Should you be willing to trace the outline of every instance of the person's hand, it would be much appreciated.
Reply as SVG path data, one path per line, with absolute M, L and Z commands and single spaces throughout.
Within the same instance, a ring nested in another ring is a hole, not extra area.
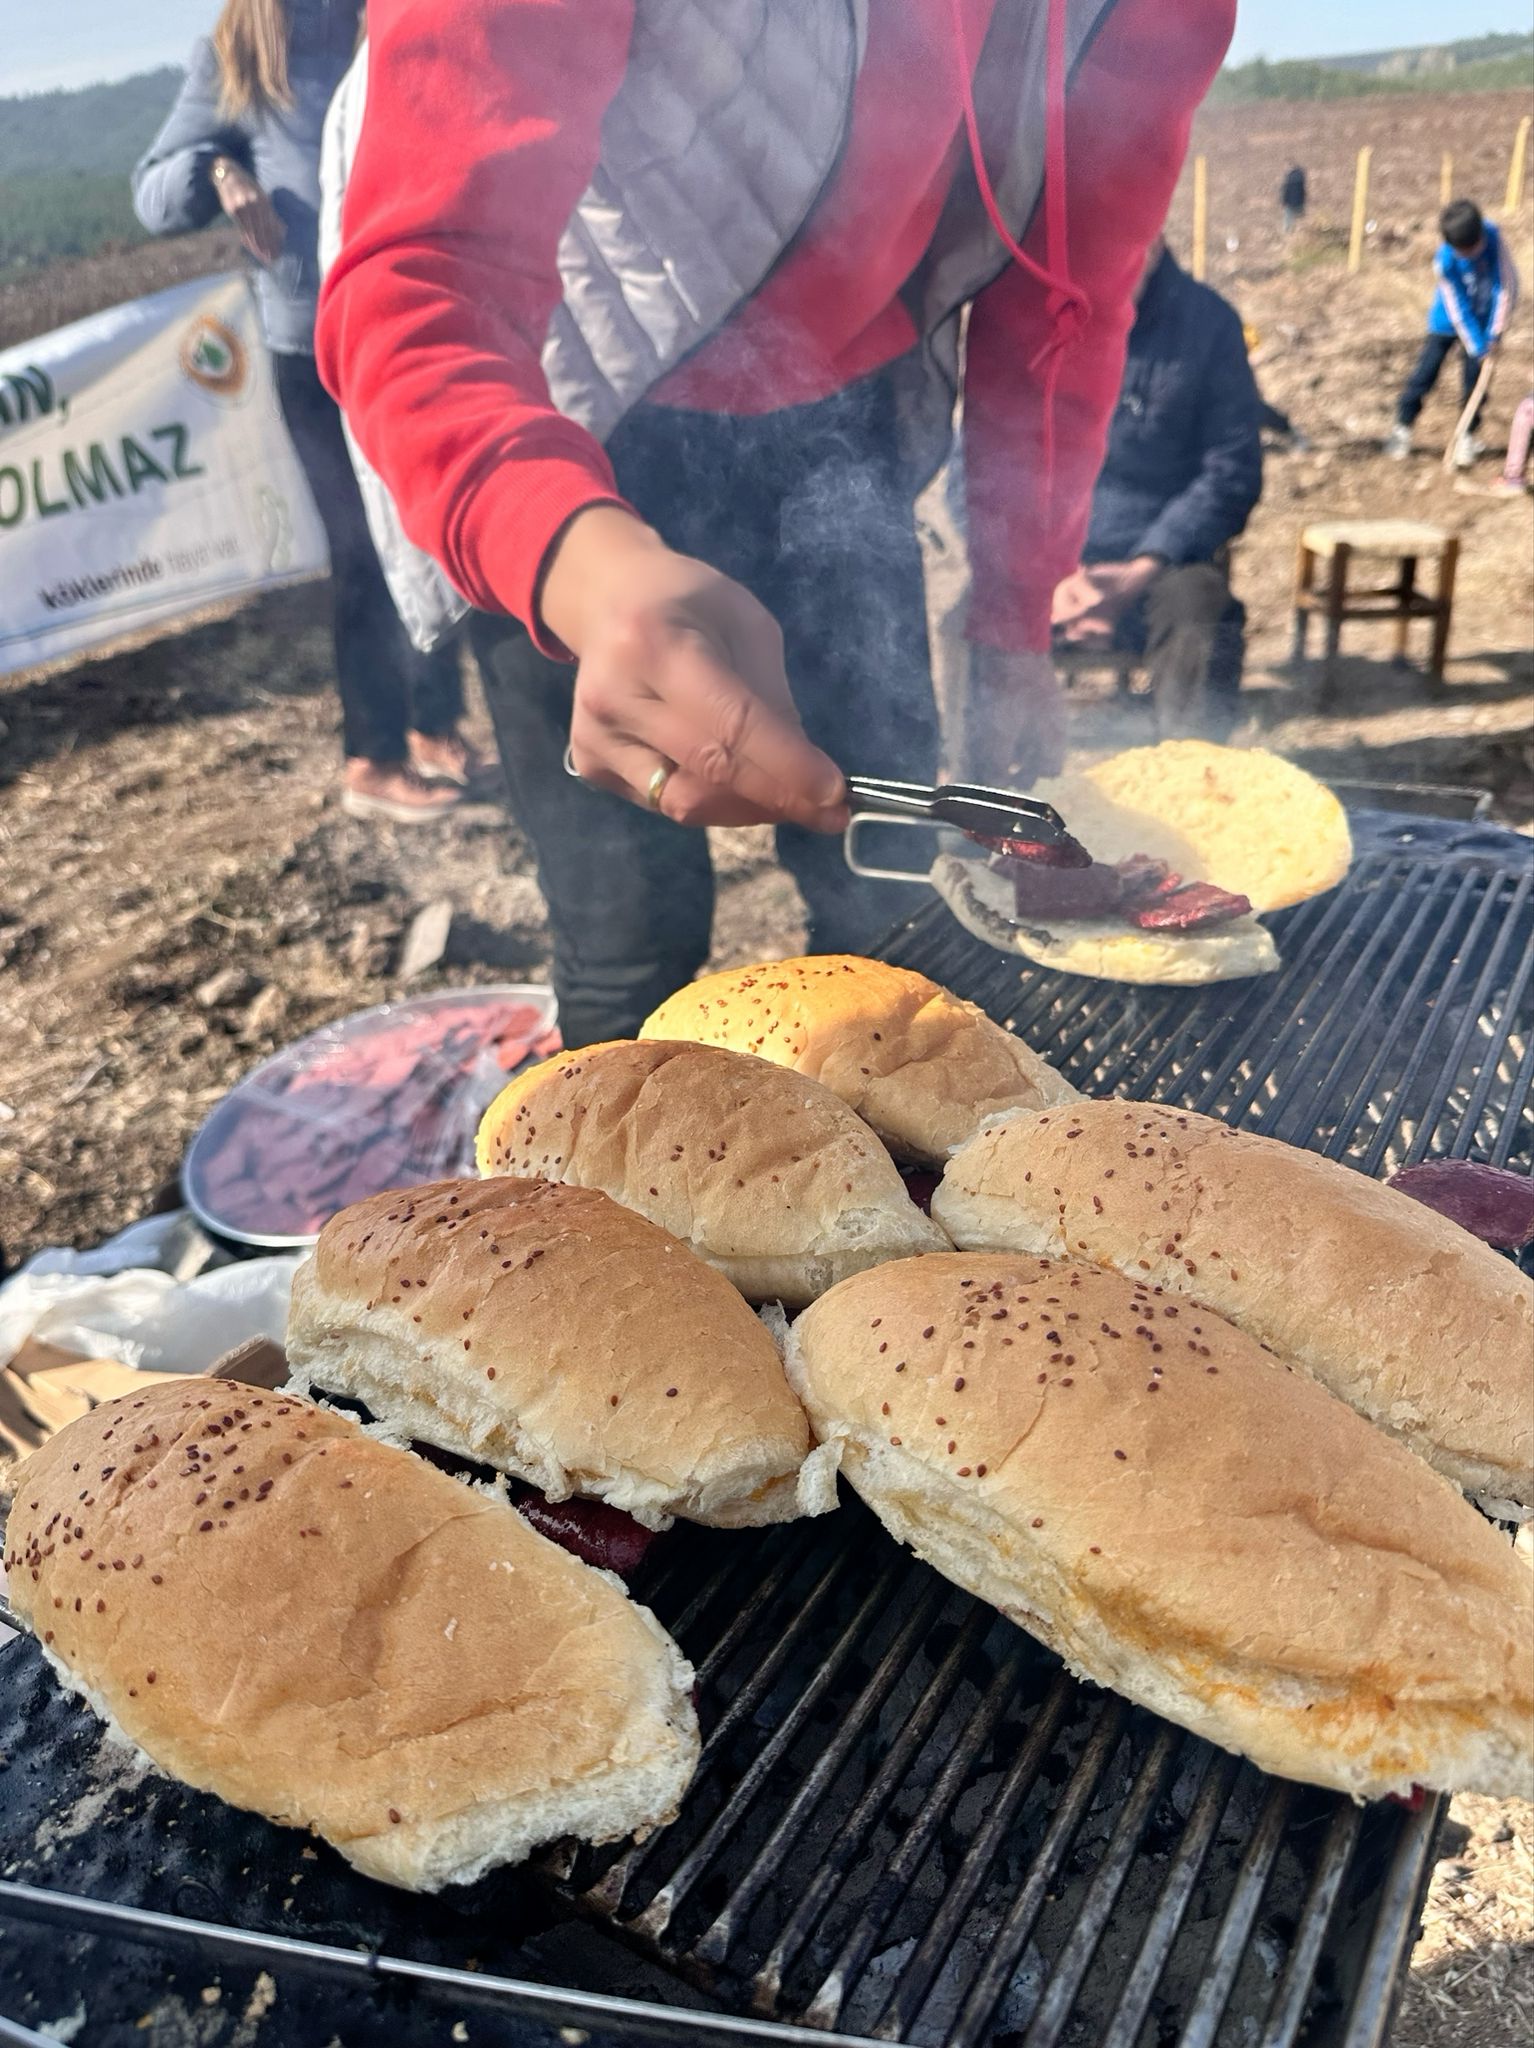
M 1056 588 L 1052 605 L 1052 624 L 1057 634 L 1072 645 L 1109 639 L 1123 614 L 1143 595 L 1162 565 L 1155 556 L 1142 556 L 1127 562 L 1102 562 L 1079 568 Z
M 547 627 L 578 658 L 570 759 L 580 777 L 691 826 L 787 821 L 825 832 L 840 831 L 848 820 L 842 771 L 805 737 L 786 677 L 781 631 L 769 612 L 742 586 L 700 562 L 674 552 L 635 516 L 607 504 L 578 513 L 557 542 L 542 580 L 539 611 Z
M 951 766 L 955 778 L 993 787 L 1025 790 L 1038 778 L 1059 773 L 1064 763 L 1067 723 L 1064 696 L 1051 658 L 1044 653 L 1007 651 L 977 643 L 970 646 L 969 682 L 962 709 L 960 737 Z
M 255 179 L 232 158 L 221 156 L 214 160 L 211 175 L 220 205 L 236 229 L 247 251 L 260 263 L 270 266 L 281 252 L 285 237 L 282 223 L 269 197 Z

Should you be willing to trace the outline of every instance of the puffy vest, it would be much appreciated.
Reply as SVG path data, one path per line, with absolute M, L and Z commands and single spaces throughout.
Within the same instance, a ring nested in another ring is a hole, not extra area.
M 557 246 L 563 293 L 546 334 L 541 361 L 556 408 L 604 440 L 633 406 L 751 295 L 797 235 L 838 162 L 866 40 L 868 0 L 638 0 L 627 70 L 602 122 L 599 163 Z M 902 446 L 913 494 L 939 468 L 950 442 L 959 374 L 961 310 L 1010 260 L 987 218 L 966 157 L 927 251 L 902 291 L 921 343 L 895 367 Z M 1042 189 L 1048 0 L 999 0 L 975 70 L 977 112 L 996 198 L 1015 236 L 1027 229 Z M 395 603 L 415 644 L 428 649 L 469 609 L 437 563 L 409 540 L 388 491 L 349 435 L 369 522 Z M 339 246 L 341 200 L 364 114 L 367 62 L 365 45 L 331 103 L 322 158 L 321 262 L 327 269 Z M 1061 0 L 1067 12 L 1067 62 L 1072 72 L 1115 0 Z

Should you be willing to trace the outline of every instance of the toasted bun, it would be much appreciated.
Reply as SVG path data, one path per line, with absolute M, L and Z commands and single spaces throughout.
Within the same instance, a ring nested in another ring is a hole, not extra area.
M 1144 931 L 1111 919 L 1019 923 L 1011 882 L 979 860 L 940 854 L 930 876 L 960 924 L 987 943 L 1058 971 L 1137 984 L 1198 985 L 1270 973 L 1282 963 L 1271 935 L 1255 917 L 1243 917 L 1204 932 L 1177 934 Z
M 1046 1061 L 978 1009 L 916 972 L 857 956 L 834 954 L 785 960 L 705 977 L 674 995 L 646 1021 L 642 1039 L 693 1040 L 759 1056 L 822 1082 L 856 1111 L 898 1158 L 937 1167 L 989 1116 L 1012 1107 L 1041 1108 L 1075 1099 L 1076 1091 Z
M 1108 1099 L 1078 1102 L 1065 1112 L 1024 1113 L 983 1133 L 952 1160 L 933 1207 L 957 1244 L 972 1249 L 1025 1251 L 1090 1259 L 1210 1306 L 1283 1358 L 1303 1366 L 1352 1407 L 1391 1432 L 1469 1493 L 1534 1508 L 1534 1287 L 1510 1263 L 1444 1216 L 1339 1164 L 1189 1112 Z
M 792 1327 L 787 1362 L 821 1435 L 842 1445 L 843 1470 L 889 1529 L 947 1576 L 995 1605 L 1058 1651 L 1074 1669 L 1276 1773 L 1370 1798 L 1420 1785 L 1526 1796 L 1534 1786 L 1534 1602 L 1528 1573 L 1503 1538 L 1421 1461 L 1216 1316 L 1109 1272 L 1020 1256 L 942 1255 L 857 1276 L 821 1299 Z
M 624 1041 L 559 1056 L 514 1080 L 493 1103 L 480 1125 L 477 1155 L 481 1174 L 537 1177 L 599 1189 L 657 1223 L 718 1269 L 749 1299 L 801 1306 L 847 1275 L 884 1260 L 947 1248 L 945 1236 L 910 1199 L 897 1170 L 873 1134 L 828 1088 L 758 1058 L 693 1043 Z
M 1054 804 L 1095 858 L 1112 863 L 1140 852 L 1165 860 L 1188 880 L 1206 880 L 1248 897 L 1258 914 L 1294 904 L 1334 887 L 1346 875 L 1353 852 L 1345 811 L 1331 790 L 1291 763 L 1265 750 L 1231 748 L 1189 738 L 1133 749 L 1039 785 L 1033 793 Z
M 809 1427 L 764 1326 L 726 1280 L 663 1231 L 598 1191 L 511 1179 L 445 1182 L 370 1198 L 334 1217 L 295 1278 L 286 1344 L 296 1386 L 353 1395 L 390 1429 L 516 1474 L 556 1501 L 577 1493 L 599 1497 L 655 1528 L 675 1515 L 728 1528 L 782 1520 L 835 1507 L 835 1477 L 813 1453 Z
M 5 1558 L 11 1602 L 75 1690 L 167 1774 L 287 1825 L 312 1828 L 364 1874 L 419 1891 L 467 1881 L 566 1832 L 604 1841 L 671 1818 L 699 1756 L 689 1668 L 658 1624 L 611 1580 L 538 1536 L 513 1509 L 366 1435 L 354 1422 L 291 1397 L 200 1378 L 166 1383 L 98 1407 L 37 1450 L 19 1472 Z

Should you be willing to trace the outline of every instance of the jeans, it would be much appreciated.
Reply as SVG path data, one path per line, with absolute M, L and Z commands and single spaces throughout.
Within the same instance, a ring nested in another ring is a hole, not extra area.
M 1455 337 L 1430 332 L 1425 338 L 1419 356 L 1398 402 L 1397 422 L 1405 426 L 1412 425 L 1420 413 L 1427 397 L 1435 385 L 1448 357 L 1456 348 L 1460 349 L 1462 403 L 1468 403 L 1480 373 L 1482 362 L 1466 353 Z M 1475 417 L 1469 424 L 1471 431 L 1479 422 L 1479 408 Z
M 1205 562 L 1163 567 L 1144 595 L 1119 623 L 1114 642 L 1146 657 L 1159 737 L 1196 737 L 1223 742 L 1236 720 L 1244 652 L 1245 608 L 1232 593 L 1226 571 L 1219 563 Z
M 407 728 L 436 737 L 453 731 L 463 710 L 458 651 L 452 644 L 424 655 L 415 650 L 400 622 L 374 550 L 336 404 L 320 383 L 312 355 L 276 352 L 273 357 L 279 405 L 326 531 L 330 555 L 335 663 L 343 714 L 343 745 L 346 756 L 385 764 L 405 759 Z
M 878 374 L 824 401 L 756 417 L 703 414 L 650 405 L 639 408 L 615 431 L 608 449 L 622 494 L 674 549 L 707 561 L 751 590 L 783 627 L 788 675 L 809 737 L 849 771 L 930 780 L 938 753 L 921 561 L 909 488 L 899 476 L 891 382 Z M 697 973 L 709 956 L 715 882 L 706 836 L 576 781 L 562 771 L 573 697 L 573 669 L 542 657 L 520 624 L 478 613 L 469 625 L 518 822 L 532 843 L 554 943 L 552 976 L 567 1046 L 633 1035 L 651 1009 Z M 848 870 L 839 840 L 785 825 L 777 830 L 777 851 L 805 897 L 813 950 L 864 950 L 916 900 L 901 885 L 863 881 Z

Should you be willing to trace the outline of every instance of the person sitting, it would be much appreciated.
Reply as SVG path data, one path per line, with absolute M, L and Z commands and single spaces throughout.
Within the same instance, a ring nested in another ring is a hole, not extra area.
M 1224 739 L 1235 721 L 1244 649 L 1245 609 L 1231 592 L 1226 554 L 1259 499 L 1262 485 L 1261 405 L 1237 312 L 1215 292 L 1187 275 L 1158 238 L 1142 272 L 1122 385 L 1094 495 L 1082 563 L 1056 588 L 1052 613 L 1057 645 L 1130 649 L 1147 660 L 1160 734 Z
M 1439 219 L 1443 241 L 1433 260 L 1436 285 L 1423 346 L 1398 402 L 1396 423 L 1385 443 L 1385 453 L 1397 460 L 1408 459 L 1412 446 L 1412 428 L 1456 344 L 1460 347 L 1462 404 L 1468 409 L 1481 379 L 1483 367 L 1499 345 L 1517 298 L 1518 280 L 1504 237 L 1471 200 L 1455 200 L 1445 207 Z M 1475 436 L 1480 408 L 1461 424 L 1453 453 L 1457 467 L 1469 469 L 1484 450 Z

